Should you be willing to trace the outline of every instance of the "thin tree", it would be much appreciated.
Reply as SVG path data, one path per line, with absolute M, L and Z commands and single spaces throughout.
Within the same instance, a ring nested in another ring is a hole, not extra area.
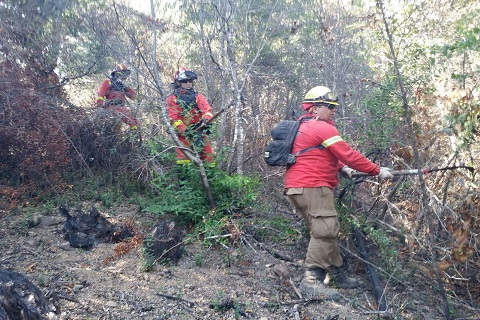
M 431 265 L 434 271 L 438 287 L 440 291 L 443 301 L 444 315 L 447 320 L 453 319 L 452 318 L 449 311 L 450 309 L 448 299 L 440 274 L 437 263 L 438 254 L 437 253 L 435 236 L 433 232 L 434 228 L 433 215 L 430 208 L 428 194 L 423 173 L 422 171 L 423 165 L 420 160 L 420 154 L 415 135 L 409 102 L 408 94 L 405 88 L 399 66 L 396 56 L 396 52 L 393 43 L 393 36 L 390 31 L 388 22 L 385 13 L 382 0 L 377 0 L 377 5 L 381 13 L 389 46 L 400 91 L 403 104 L 403 108 L 405 112 L 405 119 L 409 134 L 414 156 L 414 162 L 419 174 L 419 181 L 421 193 L 421 200 L 423 213 L 425 216 L 428 226 L 427 226 L 429 235 L 427 239 L 429 244 L 432 257 Z
M 167 128 L 168 131 L 175 143 L 177 147 L 180 147 L 189 160 L 193 162 L 199 169 L 201 180 L 207 194 L 210 209 L 213 210 L 217 207 L 214 200 L 213 193 L 208 180 L 204 165 L 197 151 L 193 149 L 185 148 L 178 138 L 168 118 L 165 101 L 167 91 L 165 89 L 158 69 L 157 60 L 157 35 L 155 26 L 153 22 L 156 20 L 155 13 L 155 9 L 153 0 L 150 0 L 151 12 L 151 21 L 150 25 L 153 37 L 151 57 L 153 68 L 153 74 L 156 87 L 162 99 L 161 100 L 160 108 L 162 119 Z

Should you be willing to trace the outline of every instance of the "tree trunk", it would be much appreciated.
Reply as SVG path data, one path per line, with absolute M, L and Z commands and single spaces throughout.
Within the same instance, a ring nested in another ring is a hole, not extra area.
M 413 123 L 406 90 L 402 79 L 402 75 L 399 68 L 395 50 L 393 44 L 393 38 L 388 25 L 385 14 L 382 0 L 378 0 L 377 4 L 381 12 L 383 20 L 394 65 L 394 69 L 396 73 L 398 82 L 400 88 L 405 114 L 405 119 L 410 137 L 414 156 L 415 165 L 419 172 L 419 181 L 421 192 L 421 200 L 422 208 L 420 208 L 424 213 L 427 224 L 428 241 L 432 255 L 432 261 L 431 265 L 434 271 L 438 287 L 443 298 L 445 319 L 449 320 L 452 319 L 449 310 L 449 304 L 448 299 L 437 264 L 437 258 L 436 241 L 434 233 L 435 228 L 434 227 L 433 215 L 430 209 L 428 194 L 422 170 L 423 166 L 421 162 L 419 150 L 417 144 L 415 133 L 413 127 Z
M 204 165 L 197 151 L 185 148 L 178 138 L 167 116 L 166 104 L 162 103 L 160 106 L 161 115 L 164 123 L 167 127 L 169 133 L 178 147 L 182 147 L 188 159 L 194 163 L 199 168 L 200 178 L 208 197 L 210 210 L 214 210 L 216 206 L 212 191 L 207 177 Z M 159 74 L 158 66 L 156 60 L 156 28 L 152 25 L 153 40 L 152 51 L 152 61 L 154 78 L 157 90 L 159 91 L 163 102 L 164 102 L 167 94 Z M 155 21 L 155 12 L 153 0 L 150 0 L 152 21 Z

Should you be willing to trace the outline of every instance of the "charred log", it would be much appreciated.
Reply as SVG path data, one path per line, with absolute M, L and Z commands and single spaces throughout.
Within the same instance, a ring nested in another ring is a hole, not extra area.
M 174 221 L 168 220 L 162 220 L 152 229 L 151 233 L 153 236 L 148 238 L 143 242 L 146 249 L 155 259 L 155 261 L 168 262 L 175 264 L 178 262 L 182 255 L 184 248 L 183 240 L 185 232 L 176 225 Z
M 23 275 L 14 271 L 4 270 L 0 270 L 0 319 L 11 320 L 42 320 L 47 319 L 47 314 L 53 311 L 60 312 L 52 306 L 50 306 L 47 300 L 43 295 L 42 291 Z
M 72 247 L 87 249 L 87 250 L 92 248 L 99 243 L 110 242 L 114 231 L 114 226 L 103 217 L 93 205 L 89 213 L 85 213 L 78 209 L 75 215 L 70 215 L 66 206 L 62 206 L 59 210 L 62 215 L 66 218 L 64 225 L 65 239 L 69 242 Z

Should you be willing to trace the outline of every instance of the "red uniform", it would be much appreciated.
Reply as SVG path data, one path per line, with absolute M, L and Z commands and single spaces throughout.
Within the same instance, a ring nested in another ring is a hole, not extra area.
M 380 172 L 380 168 L 358 152 L 354 150 L 343 140 L 331 121 L 313 119 L 304 121 L 300 125 L 299 130 L 294 143 L 292 153 L 314 146 L 323 145 L 323 149 L 315 148 L 298 155 L 295 163 L 288 167 L 285 176 L 285 193 L 291 202 L 295 205 L 297 212 L 305 221 L 310 234 L 310 239 L 305 262 L 306 268 L 320 268 L 324 270 L 332 266 L 340 268 L 343 262 L 337 242 L 339 231 L 339 224 L 335 210 L 333 189 L 338 183 L 338 172 L 345 164 L 356 170 L 376 175 Z
M 342 139 L 338 131 L 333 125 L 333 121 L 318 121 L 312 119 L 301 123 L 297 137 L 294 142 L 292 154 L 306 148 L 319 145 L 323 146 L 324 150 L 316 149 L 310 150 L 298 156 L 295 163 L 288 168 L 285 175 L 285 188 L 294 188 L 301 187 L 308 188 L 325 187 L 334 188 L 338 183 L 338 172 L 345 164 L 358 171 L 364 172 L 372 175 L 376 175 L 380 172 L 380 168 L 357 151 L 351 148 L 349 144 Z
M 193 89 L 187 90 L 181 88 L 177 88 L 173 93 L 166 98 L 166 103 L 169 117 L 172 125 L 177 131 L 179 140 L 188 148 L 198 138 L 193 130 L 195 126 L 203 120 L 208 120 L 212 118 L 212 108 L 203 95 L 196 92 Z M 201 160 L 205 160 L 209 162 L 214 162 L 213 151 L 210 142 L 206 133 L 199 137 L 201 138 L 203 147 L 200 153 Z M 187 158 L 181 149 L 177 149 L 177 158 L 180 160 L 187 160 Z M 186 138 L 190 131 L 193 135 L 192 139 Z
M 132 89 L 123 85 L 120 80 L 118 80 L 114 79 L 105 79 L 101 84 L 98 90 L 97 107 L 107 108 L 116 112 L 122 114 L 122 121 L 130 126 L 140 126 L 140 121 L 133 117 L 132 113 L 130 108 L 125 106 L 126 102 L 126 97 L 134 100 L 136 96 L 136 92 Z

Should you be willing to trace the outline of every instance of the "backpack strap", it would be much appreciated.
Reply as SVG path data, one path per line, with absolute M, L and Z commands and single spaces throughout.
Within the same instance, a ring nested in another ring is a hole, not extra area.
M 309 147 L 301 150 L 293 154 L 295 157 L 302 154 L 306 152 L 317 148 L 321 150 L 325 149 L 325 148 L 321 143 L 320 145 Z M 299 121 L 300 123 L 307 120 L 310 120 L 314 117 L 306 117 L 308 118 L 304 118 Z M 292 142 L 292 146 L 293 148 L 293 144 Z M 298 132 L 298 127 L 297 130 Z M 296 139 L 296 134 L 295 137 Z
M 313 149 L 316 149 L 317 148 L 321 150 L 325 149 L 326 148 L 322 145 L 316 145 L 318 146 L 314 146 L 303 149 L 299 151 L 292 155 L 297 156 Z

